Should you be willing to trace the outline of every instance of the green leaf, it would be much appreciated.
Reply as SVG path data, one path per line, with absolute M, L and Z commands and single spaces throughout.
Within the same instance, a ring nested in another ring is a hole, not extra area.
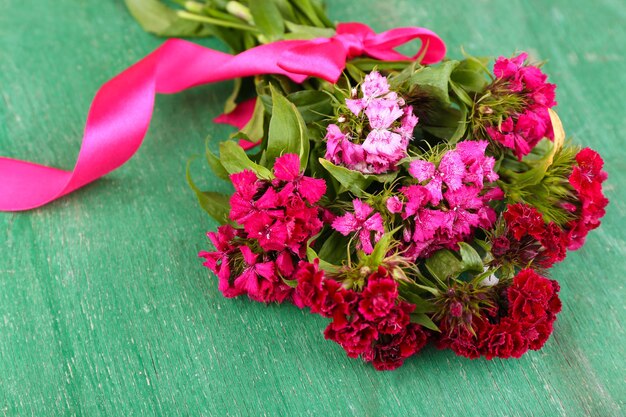
M 483 272 L 484 265 L 480 256 L 474 248 L 470 245 L 464 242 L 460 242 L 459 244 L 462 261 L 462 271 L 468 271 Z
M 439 328 L 436 325 L 430 318 L 430 317 L 423 313 L 411 313 L 410 316 L 410 321 L 411 323 L 415 323 L 434 331 L 440 332 Z
M 418 292 L 423 292 L 419 286 L 413 282 L 401 280 L 398 281 L 399 287 L 399 293 L 401 298 L 412 304 L 416 305 L 414 312 L 417 313 L 429 313 L 435 311 L 435 305 L 418 294 Z
M 168 7 L 162 2 L 158 0 L 125 0 L 126 5 L 131 14 L 144 30 L 159 36 L 170 37 L 203 37 L 210 36 L 212 33 L 203 23 L 190 21 L 179 17 L 176 11 Z
M 442 282 L 449 278 L 456 278 L 462 270 L 462 262 L 449 250 L 444 249 L 436 252 L 429 258 L 425 261 L 425 265 L 429 272 L 436 278 Z
M 271 85 L 270 86 L 272 93 L 272 115 L 270 120 L 266 153 L 267 161 L 268 165 L 273 165 L 276 158 L 287 153 L 294 153 L 299 155 L 301 163 L 301 170 L 305 169 L 308 161 L 309 147 L 310 147 L 307 128 L 305 122 L 293 103 L 282 95 Z
M 328 262 L 320 257 L 311 247 L 307 247 L 307 260 L 312 263 L 315 259 L 319 259 L 319 268 L 327 272 L 334 273 L 338 271 L 339 267 Z
M 272 179 L 273 175 L 268 169 L 251 161 L 250 159 L 243 149 L 236 142 L 230 141 L 227 141 L 220 143 L 220 160 L 225 170 L 230 174 L 237 173 L 247 169 L 256 173 L 259 178 L 266 179 Z
M 235 109 L 237 105 L 236 100 L 238 96 L 241 89 L 242 83 L 242 78 L 235 78 L 234 83 L 233 90 L 227 99 L 226 99 L 223 112 L 226 114 L 231 112 Z
M 443 103 L 449 104 L 450 102 L 449 94 L 448 90 L 451 72 L 459 63 L 458 61 L 446 61 L 436 66 L 431 66 L 419 68 L 411 77 L 408 81 L 412 89 L 416 87 L 436 98 Z
M 250 2 L 250 11 L 254 20 L 255 26 L 259 28 L 268 42 L 272 42 L 281 39 L 285 29 L 284 21 L 279 9 L 275 2 L 272 0 L 254 0 Z
M 401 61 L 382 61 L 377 59 L 371 58 L 357 58 L 350 61 L 350 64 L 359 70 L 364 73 L 368 73 L 375 69 L 381 71 L 400 71 L 404 69 L 408 66 L 413 65 L 413 61 L 399 60 Z
M 186 177 L 188 184 L 195 194 L 201 206 L 210 216 L 221 224 L 225 224 L 229 222 L 230 202 L 229 204 L 230 197 L 219 193 L 202 191 L 196 186 L 191 177 L 190 168 L 192 162 L 194 158 L 193 158 L 188 161 L 186 169 Z
M 212 153 L 208 147 L 208 139 L 205 145 L 205 155 L 207 162 L 209 166 L 216 176 L 220 178 L 225 180 L 229 180 L 229 173 L 224 167 L 219 158 L 213 153 Z
M 455 144 L 460 140 L 464 138 L 468 125 L 467 115 L 468 111 L 467 107 L 461 105 L 459 109 L 460 113 L 460 116 L 457 127 L 453 135 L 449 138 L 448 142 L 451 144 Z
M 300 25 L 287 21 L 285 21 L 287 28 L 291 33 L 286 34 L 283 39 L 300 39 L 305 40 L 319 38 L 329 38 L 335 35 L 335 30 L 330 28 L 325 28 L 313 27 L 304 25 Z
M 288 95 L 287 99 L 296 106 L 297 109 L 306 124 L 323 120 L 329 117 L 332 113 L 333 109 L 330 96 L 322 91 L 314 90 L 302 90 Z
M 367 256 L 368 264 L 371 268 L 375 268 L 379 266 L 382 262 L 386 256 L 390 249 L 391 244 L 394 240 L 393 235 L 401 228 L 397 228 L 393 230 L 384 234 L 381 238 L 375 245 L 373 250 L 371 254 Z
M 351 170 L 344 167 L 338 166 L 323 158 L 319 158 L 320 164 L 347 190 L 356 196 L 363 196 L 366 188 L 374 181 L 385 183 L 391 182 L 396 178 L 397 172 L 386 174 L 377 175 L 373 174 L 364 174 L 360 172 Z
M 489 73 L 487 66 L 489 59 L 478 58 L 474 57 L 468 57 L 461 61 L 451 74 L 451 80 L 453 81 L 466 91 L 472 93 L 477 93 L 482 92 L 487 85 L 488 82 L 486 78 Z
M 293 5 L 308 18 L 311 24 L 310 26 L 323 27 L 327 26 L 323 22 L 318 15 L 316 10 L 312 3 L 308 0 L 299 0 L 293 2 Z
M 454 81 L 450 80 L 449 85 L 452 90 L 461 102 L 461 103 L 470 108 L 472 107 L 474 103 L 472 99 L 463 88 L 462 88 L 457 84 Z
M 283 277 L 281 277 L 282 281 L 287 285 L 292 288 L 296 289 L 298 285 L 298 281 L 296 279 L 290 280 Z
M 340 265 L 347 257 L 348 244 L 351 238 L 342 236 L 339 232 L 333 233 L 324 240 L 319 252 L 319 257 L 330 263 Z

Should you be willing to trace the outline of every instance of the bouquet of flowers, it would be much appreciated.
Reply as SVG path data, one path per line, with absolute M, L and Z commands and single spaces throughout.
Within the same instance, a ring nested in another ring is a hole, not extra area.
M 588 232 L 598 227 L 608 202 L 602 193 L 603 159 L 594 151 L 568 142 L 555 110 L 555 85 L 548 82 L 543 68 L 523 53 L 491 60 L 467 55 L 461 60 L 432 58 L 426 41 L 417 57 L 392 59 L 379 53 L 361 54 L 359 44 L 346 53 L 349 59 L 336 82 L 320 76 L 298 79 L 275 73 L 237 80 L 219 121 L 237 125 L 239 130 L 219 145 L 219 154 L 206 150 L 206 160 L 216 176 L 232 183 L 232 195 L 200 190 L 188 172 L 187 178 L 201 205 L 221 226 L 207 234 L 213 247 L 198 254 L 217 277 L 218 288 L 225 297 L 246 297 L 262 303 L 291 303 L 329 320 L 323 336 L 339 344 L 351 358 L 361 357 L 379 370 L 395 369 L 429 342 L 469 358 L 518 358 L 530 349 L 538 350 L 548 341 L 561 306 L 558 283 L 546 277 L 550 268 L 583 245 Z M 342 26 L 334 27 L 316 0 L 185 1 L 177 11 L 156 0 L 125 0 L 132 13 L 147 31 L 166 36 L 219 36 L 235 53 L 285 40 L 329 39 L 345 32 Z M 298 64 L 316 74 L 316 62 L 305 58 L 333 45 L 316 42 L 306 45 Z M 350 30 L 370 36 L 366 26 L 351 23 Z
M 237 54 L 223 53 L 181 40 L 171 40 L 103 85 L 95 96 L 87 119 L 82 147 L 72 172 L 0 156 L 0 211 L 19 211 L 39 207 L 79 188 L 119 167 L 137 151 L 147 129 L 156 93 L 174 93 L 199 84 L 235 79 L 234 91 L 226 101 L 224 114 L 215 121 L 235 125 L 239 130 L 219 145 L 219 154 L 206 150 L 206 160 L 216 176 L 232 184 L 232 195 L 200 190 L 187 170 L 188 181 L 200 204 L 221 226 L 207 234 L 213 248 L 198 254 L 218 279 L 218 288 L 226 298 L 244 296 L 263 303 L 287 302 L 330 319 L 323 335 L 341 346 L 351 358 L 361 357 L 380 370 L 395 369 L 429 342 L 469 358 L 519 357 L 546 344 L 561 306 L 558 282 L 547 278 L 549 268 L 583 245 L 588 232 L 598 227 L 608 202 L 601 187 L 607 177 L 599 154 L 568 142 L 555 110 L 555 85 L 548 82 L 544 71 L 524 53 L 494 60 L 465 55 L 462 60 L 445 59 L 445 43 L 432 31 L 418 27 L 397 28 L 378 34 L 362 23 L 332 24 L 317 0 L 177 1 L 182 7 L 176 10 L 157 0 L 125 0 L 131 12 L 146 30 L 164 36 L 217 36 Z M 416 38 L 423 42 L 416 56 L 407 57 L 394 49 Z

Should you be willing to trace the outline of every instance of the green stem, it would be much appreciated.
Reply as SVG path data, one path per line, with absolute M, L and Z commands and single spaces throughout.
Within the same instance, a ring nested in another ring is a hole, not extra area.
M 178 11 L 177 14 L 180 17 L 189 20 L 196 21 L 213 25 L 218 26 L 226 27 L 256 33 L 260 33 L 260 31 L 256 28 L 248 25 L 231 22 L 229 22 L 198 15 L 184 11 Z

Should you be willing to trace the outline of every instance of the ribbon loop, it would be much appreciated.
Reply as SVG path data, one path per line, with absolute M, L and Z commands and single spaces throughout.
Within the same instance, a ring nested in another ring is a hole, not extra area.
M 156 93 L 168 94 L 178 92 L 197 85 L 262 74 L 282 74 L 299 83 L 312 75 L 335 83 L 339 79 L 348 59 L 363 55 L 383 60 L 400 60 L 411 59 L 392 49 L 418 38 L 422 41 L 421 55 L 423 64 L 431 64 L 440 61 L 445 56 L 445 44 L 435 33 L 423 28 L 400 28 L 377 34 L 366 25 L 359 23 L 338 24 L 336 36 L 309 40 L 287 40 L 259 46 L 234 56 L 180 40 L 169 40 L 150 54 L 103 85 L 96 94 L 87 118 L 82 145 L 73 171 L 67 171 L 0 156 L 0 211 L 16 211 L 27 210 L 42 206 L 103 176 L 125 163 L 140 147 L 150 122 Z M 241 124 L 253 107 L 248 103 L 247 108 L 226 121 Z

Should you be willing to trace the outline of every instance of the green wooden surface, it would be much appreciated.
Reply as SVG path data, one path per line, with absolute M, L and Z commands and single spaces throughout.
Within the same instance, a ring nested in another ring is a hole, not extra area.
M 130 163 L 102 180 L 44 208 L 22 214 L 0 214 L 0 415 L 177 416 L 195 415 L 372 416 L 618 416 L 626 414 L 624 278 L 626 274 L 624 212 L 626 172 L 624 90 L 626 83 L 626 4 L 622 0 L 486 1 L 332 0 L 329 12 L 334 20 L 362 20 L 380 31 L 398 25 L 424 25 L 438 32 L 449 45 L 451 56 L 460 56 L 460 45 L 473 54 L 507 54 L 526 49 L 536 58 L 549 59 L 547 70 L 558 87 L 559 112 L 569 134 L 604 154 L 610 176 L 606 189 L 611 202 L 602 228 L 591 235 L 586 246 L 554 269 L 553 276 L 561 282 L 564 306 L 552 338 L 541 352 L 531 352 L 520 360 L 471 361 L 429 348 L 393 373 L 378 373 L 364 363 L 346 358 L 340 347 L 323 339 L 325 320 L 289 306 L 278 307 L 222 298 L 195 254 L 206 246 L 204 232 L 216 226 L 199 208 L 183 179 L 186 158 L 202 150 L 205 134 L 222 139 L 230 130 L 210 123 L 228 92 L 229 84 L 203 87 L 174 96 L 160 96 L 145 145 Z M 142 32 L 128 15 L 121 1 L 51 0 L 0 1 L 0 154 L 71 168 L 76 158 L 87 109 L 98 86 L 157 46 L 161 41 Z M 205 175 L 204 185 L 222 186 Z

